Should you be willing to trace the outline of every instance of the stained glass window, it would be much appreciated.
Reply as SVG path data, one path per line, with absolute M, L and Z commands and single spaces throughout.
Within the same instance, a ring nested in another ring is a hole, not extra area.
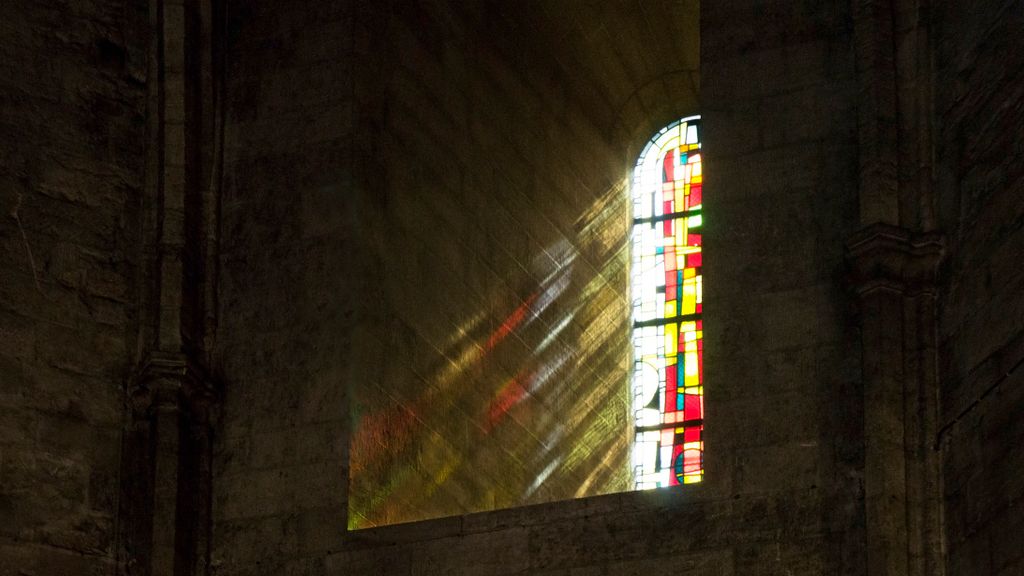
M 703 477 L 703 415 L 702 222 L 701 120 L 697 115 L 674 122 L 657 133 L 646 146 L 636 164 L 631 190 L 633 210 L 631 284 L 634 367 L 632 376 L 635 434 L 632 461 L 636 489 L 643 489 L 700 482 Z

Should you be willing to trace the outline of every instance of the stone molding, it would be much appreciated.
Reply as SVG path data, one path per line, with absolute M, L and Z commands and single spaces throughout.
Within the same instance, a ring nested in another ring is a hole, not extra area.
M 944 253 L 944 238 L 938 233 L 915 234 L 905 228 L 879 223 L 866 227 L 854 234 L 847 242 L 847 253 L 852 272 L 851 283 L 857 293 L 862 297 L 875 290 L 885 289 L 907 295 L 926 294 L 934 296 L 937 282 L 937 270 Z
M 217 389 L 207 371 L 199 362 L 185 354 L 172 354 L 155 352 L 149 355 L 137 370 L 129 390 L 129 396 L 133 417 L 137 419 L 148 418 L 153 410 L 187 408 L 193 416 L 208 419 L 210 410 L 216 405 L 219 400 Z

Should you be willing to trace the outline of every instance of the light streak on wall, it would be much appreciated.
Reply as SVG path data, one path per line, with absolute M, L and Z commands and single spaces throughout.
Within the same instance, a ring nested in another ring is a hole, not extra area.
M 629 308 L 626 277 L 628 200 L 619 183 L 602 192 L 565 234 L 545 242 L 492 242 L 498 258 L 483 254 L 467 260 L 467 266 L 485 265 L 474 273 L 489 273 L 492 279 L 470 307 L 464 298 L 438 304 L 451 318 L 449 332 L 430 340 L 437 327 L 395 322 L 407 334 L 379 331 L 365 372 L 379 376 L 354 388 L 349 501 L 349 528 L 357 528 L 632 489 L 628 453 L 619 445 L 630 437 L 628 365 L 629 351 Z M 390 349 L 404 338 L 411 342 L 400 351 Z M 533 246 L 532 254 L 521 254 L 515 246 Z M 370 362 L 382 363 L 390 369 L 373 371 Z M 496 262 L 526 262 L 497 269 Z M 527 225 L 515 233 L 536 234 Z

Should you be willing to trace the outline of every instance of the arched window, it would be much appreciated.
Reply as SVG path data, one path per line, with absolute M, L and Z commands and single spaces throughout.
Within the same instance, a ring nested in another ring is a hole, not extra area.
M 633 210 L 631 284 L 634 368 L 633 381 L 635 436 L 633 451 L 633 472 L 636 489 L 695 483 L 703 479 L 703 375 L 702 252 L 701 248 L 702 206 L 701 122 L 698 115 L 677 120 L 654 135 L 637 160 L 631 190 Z

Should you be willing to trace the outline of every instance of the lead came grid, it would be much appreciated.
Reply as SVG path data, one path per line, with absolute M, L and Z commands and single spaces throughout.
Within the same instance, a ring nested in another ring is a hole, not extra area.
M 702 267 L 702 172 L 699 116 L 675 121 L 652 138 L 637 162 L 632 188 L 633 212 L 631 281 L 634 358 L 633 385 L 636 434 L 633 450 L 633 471 L 637 490 L 701 482 L 703 475 L 703 370 Z

